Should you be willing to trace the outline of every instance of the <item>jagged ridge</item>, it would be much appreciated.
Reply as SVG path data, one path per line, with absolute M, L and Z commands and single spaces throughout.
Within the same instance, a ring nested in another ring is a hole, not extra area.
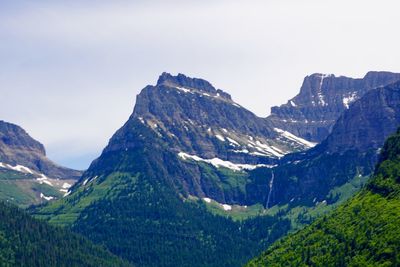
M 320 142 L 327 137 L 336 121 L 344 110 L 348 109 L 352 102 L 360 98 L 367 92 L 372 89 L 390 84 L 400 80 L 400 74 L 387 72 L 368 72 L 363 79 L 355 79 L 342 76 L 337 77 L 333 75 L 319 74 L 313 74 L 305 78 L 300 90 L 300 93 L 285 104 L 278 107 L 271 107 L 271 115 L 267 118 L 272 124 L 279 128 L 284 129 L 296 135 L 311 141 Z

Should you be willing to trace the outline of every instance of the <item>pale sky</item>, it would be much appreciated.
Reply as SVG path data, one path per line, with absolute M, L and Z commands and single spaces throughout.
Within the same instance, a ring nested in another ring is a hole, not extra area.
M 33 137 L 45 145 L 50 158 L 59 163 L 73 168 L 84 169 L 99 155 L 111 136 L 127 120 L 133 109 L 136 95 L 148 84 L 154 84 L 161 72 L 180 73 L 208 80 L 216 87 L 224 90 L 231 94 L 235 101 L 260 116 L 267 117 L 271 106 L 282 104 L 297 94 L 305 76 L 316 72 L 357 77 L 363 77 L 368 70 L 383 70 L 400 72 L 400 43 L 398 14 L 400 4 L 398 0 L 365 1 L 357 0 L 283 0 L 245 1 L 228 0 L 178 1 L 116 1 L 30 1 L 0 0 L 0 119 L 19 124 Z

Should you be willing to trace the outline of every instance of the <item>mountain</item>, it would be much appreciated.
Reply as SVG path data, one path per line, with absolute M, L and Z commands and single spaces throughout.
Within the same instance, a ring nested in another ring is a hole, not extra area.
M 342 76 L 337 77 L 333 75 L 319 74 L 313 74 L 305 78 L 298 95 L 291 99 L 285 104 L 278 107 L 272 107 L 268 121 L 275 127 L 285 130 L 305 139 L 315 142 L 321 142 L 327 137 L 336 121 L 345 110 L 349 108 L 350 104 L 363 96 L 367 92 L 372 89 L 390 84 L 400 80 L 400 74 L 387 72 L 368 72 L 363 79 L 355 79 Z
M 205 168 L 214 167 L 225 167 L 232 172 L 238 170 L 253 169 L 260 166 L 268 166 L 276 164 L 283 155 L 295 151 L 302 151 L 316 145 L 283 131 L 270 127 L 265 119 L 260 118 L 234 102 L 229 94 L 215 88 L 205 80 L 187 77 L 182 74 L 174 76 L 164 72 L 159 78 L 156 86 L 146 86 L 137 97 L 136 103 L 133 113 L 125 125 L 115 133 L 103 154 L 109 154 L 113 152 L 134 149 L 146 142 L 148 146 L 154 149 L 158 146 L 169 153 L 168 158 L 165 162 L 167 166 L 168 159 L 181 160 L 179 169 L 186 169 L 188 173 L 181 173 L 174 176 L 172 181 L 177 191 L 200 197 L 208 196 L 222 203 L 231 202 L 240 203 L 244 196 L 242 185 L 245 181 L 245 177 L 238 177 L 231 183 L 220 173 L 211 177 L 205 177 Z M 144 127 L 151 131 L 151 135 L 145 139 L 138 133 L 135 137 L 133 129 Z M 91 173 L 101 163 L 101 159 L 94 162 L 87 173 Z M 199 162 L 208 163 L 201 166 L 192 162 Z M 90 177 L 98 175 L 94 171 Z
M 251 261 L 247 266 L 397 266 L 400 260 L 400 241 L 399 237 L 400 233 L 400 182 L 399 178 L 400 162 L 400 129 L 396 134 L 387 140 L 382 150 L 379 163 L 375 171 L 373 178 L 363 190 L 345 204 L 327 216 L 318 220 L 310 226 L 281 240 L 271 247 L 259 257 Z
M 139 266 L 239 266 L 288 231 L 291 222 L 273 215 L 253 218 L 245 221 L 240 221 L 216 215 L 209 210 L 209 203 L 220 211 L 246 210 L 245 206 L 225 204 L 241 202 L 246 197 L 245 186 L 248 175 L 247 170 L 276 163 L 285 152 L 302 150 L 310 146 L 309 142 L 269 127 L 264 121 L 235 103 L 228 94 L 216 89 L 204 80 L 189 78 L 183 75 L 173 76 L 165 73 L 160 76 L 156 86 L 146 86 L 138 96 L 133 113 L 123 127 L 114 134 L 99 158 L 92 163 L 79 182 L 72 187 L 66 197 L 37 209 L 35 215 L 52 223 L 64 225 L 98 243 L 103 244 L 113 253 Z
M 378 159 L 379 150 L 388 136 L 395 131 L 400 122 L 400 81 L 385 87 L 370 90 L 362 97 L 351 105 L 341 116 L 333 127 L 331 134 L 320 144 L 305 152 L 291 154 L 283 158 L 278 166 L 274 168 L 261 168 L 250 173 L 250 181 L 247 185 L 246 191 L 249 198 L 248 204 L 264 202 L 269 199 L 268 208 L 275 205 L 282 206 L 289 204 L 293 206 L 299 205 L 314 206 L 319 203 L 332 204 L 339 200 L 341 194 L 346 193 L 340 191 L 356 182 L 360 185 L 362 178 L 371 174 Z M 260 176 L 269 178 L 259 179 Z
M 66 197 L 38 208 L 34 212 L 37 217 L 55 224 L 64 225 L 98 243 L 105 245 L 110 251 L 136 265 L 147 266 L 239 266 L 258 252 L 291 230 L 310 222 L 318 215 L 349 197 L 362 186 L 372 171 L 377 159 L 377 151 L 381 146 L 386 134 L 398 124 L 398 104 L 399 84 L 371 90 L 351 105 L 339 119 L 328 138 L 317 146 L 282 129 L 274 127 L 267 119 L 258 117 L 236 104 L 228 94 L 214 87 L 205 80 L 163 73 L 155 86 L 146 86 L 138 96 L 134 110 L 127 122 L 113 135 L 100 157 L 94 160 L 82 177 L 68 192 Z M 381 112 L 384 118 L 391 118 L 379 128 L 373 123 Z M 358 127 L 362 130 L 358 136 L 351 131 Z M 348 143 L 340 141 L 349 133 Z M 349 128 L 347 120 L 356 125 Z M 365 134 L 373 139 L 362 139 Z
M 64 229 L 48 225 L 47 223 L 34 219 L 23 211 L 11 205 L 0 202 L 0 258 L 1 266 L 130 266 L 106 250 L 93 244 L 85 238 Z
M 20 126 L 2 121 L 0 121 L 0 160 L 2 164 L 6 164 L 14 166 L 19 165 L 26 167 L 37 173 L 42 173 L 50 177 L 58 179 L 79 179 L 81 172 L 63 167 L 59 166 L 51 161 L 46 156 L 45 149 L 43 145 L 31 137 Z
M 306 149 L 310 147 L 310 143 L 303 140 L 289 137 L 283 133 L 275 130 L 265 119 L 256 116 L 252 113 L 234 102 L 229 94 L 213 87 L 210 83 L 202 79 L 190 78 L 182 74 L 175 76 L 163 72 L 155 86 L 148 86 L 138 95 L 135 108 L 130 120 L 136 119 L 150 127 L 167 141 L 172 151 L 193 154 L 203 158 L 209 158 L 218 157 L 224 160 L 231 160 L 235 162 L 247 161 L 260 162 L 271 162 L 287 153 Z
M 0 121 L 0 199 L 24 206 L 32 204 L 36 204 L 56 198 L 61 197 L 66 193 L 68 188 L 80 178 L 81 172 L 63 167 L 59 166 L 51 161 L 46 156 L 45 149 L 43 145 L 28 135 L 27 132 L 17 125 L 2 121 Z

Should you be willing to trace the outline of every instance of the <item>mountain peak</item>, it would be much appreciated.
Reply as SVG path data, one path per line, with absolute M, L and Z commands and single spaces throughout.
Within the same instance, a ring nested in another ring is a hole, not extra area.
M 19 149 L 23 148 L 31 151 L 35 151 L 39 154 L 45 156 L 45 149 L 43 145 L 29 136 L 27 132 L 19 126 L 11 123 L 0 120 L 0 152 L 3 145 L 13 149 L 17 148 Z M 1 156 L 1 151 L 0 154 Z
M 7 122 L 0 120 L 0 163 L 8 165 L 20 165 L 39 173 L 42 173 L 52 178 L 71 179 L 77 179 L 81 174 L 81 172 L 59 166 L 48 159 L 43 144 L 34 139 L 21 127 L 12 123 Z
M 157 86 L 162 86 L 162 85 L 170 87 L 181 87 L 189 89 L 196 89 L 196 90 L 208 93 L 215 94 L 219 93 L 219 94 L 224 96 L 230 99 L 230 95 L 226 93 L 219 89 L 216 89 L 212 84 L 207 81 L 203 79 L 197 78 L 192 78 L 180 73 L 176 76 L 169 74 L 171 73 L 163 72 L 159 77 L 157 82 Z
M 314 73 L 310 75 L 305 78 L 324 78 L 331 77 L 335 77 L 335 75 L 333 74 L 318 73 Z

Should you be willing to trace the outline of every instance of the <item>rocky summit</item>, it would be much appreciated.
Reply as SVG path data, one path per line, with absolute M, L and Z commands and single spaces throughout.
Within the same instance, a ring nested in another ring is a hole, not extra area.
M 305 78 L 298 95 L 291 99 L 285 104 L 271 108 L 271 115 L 267 118 L 274 126 L 292 133 L 307 140 L 316 142 L 320 142 L 327 137 L 336 121 L 344 110 L 348 109 L 351 104 L 361 97 L 367 92 L 372 89 L 390 84 L 400 80 L 400 74 L 387 72 L 368 72 L 363 79 L 357 79 L 341 76 L 337 77 L 329 74 L 313 74 Z
M 149 127 L 169 144 L 169 148 L 176 153 L 182 152 L 207 159 L 217 158 L 231 161 L 235 163 L 274 163 L 279 158 L 288 153 L 307 149 L 315 145 L 273 126 L 266 120 L 257 116 L 233 101 L 229 94 L 219 89 L 214 88 L 210 83 L 202 79 L 190 78 L 182 74 L 175 76 L 163 72 L 155 86 L 146 86 L 137 97 L 135 108 L 130 120 L 137 120 Z

